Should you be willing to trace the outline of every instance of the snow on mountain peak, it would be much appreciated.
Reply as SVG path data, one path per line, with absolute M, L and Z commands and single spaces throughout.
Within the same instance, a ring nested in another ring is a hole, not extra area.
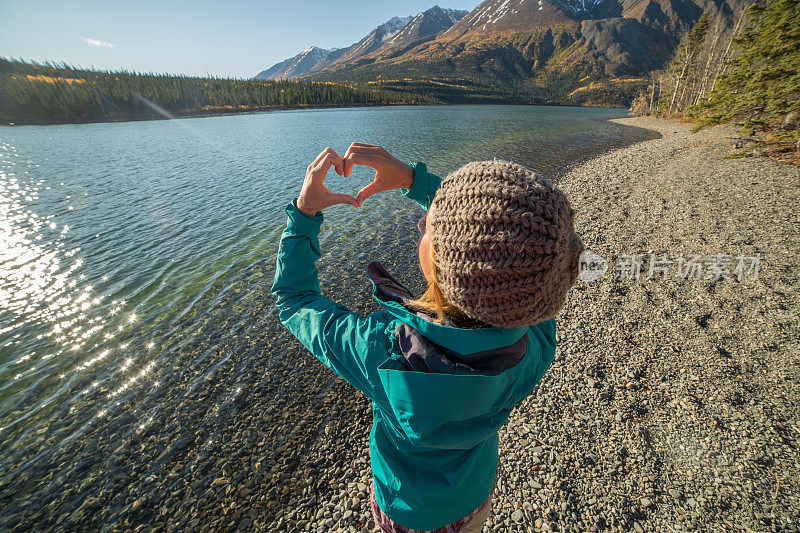
M 305 49 L 295 56 L 273 66 L 257 75 L 261 79 L 292 79 L 327 68 L 333 65 L 340 65 L 393 46 L 414 44 L 427 37 L 436 35 L 452 25 L 468 12 L 442 8 L 437 5 L 426 11 L 421 12 L 415 16 L 393 17 L 375 28 L 361 40 L 346 48 L 332 48 L 327 50 L 314 46 Z
M 457 24 L 453 25 L 449 31 L 449 35 L 462 34 L 466 32 L 505 31 L 534 23 L 544 15 L 542 19 L 546 23 L 551 23 L 554 12 L 560 12 L 562 17 L 578 20 L 590 18 L 595 11 L 595 8 L 607 0 L 487 0 L 478 6 Z

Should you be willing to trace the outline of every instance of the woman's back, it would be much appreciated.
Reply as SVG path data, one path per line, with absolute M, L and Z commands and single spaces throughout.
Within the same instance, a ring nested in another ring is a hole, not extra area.
M 402 295 L 405 290 L 376 262 L 367 267 L 373 285 L 373 296 L 387 311 L 371 314 L 391 338 L 389 350 L 375 355 L 386 359 L 376 366 L 380 383 L 373 398 L 373 428 L 369 438 L 376 501 L 382 510 L 395 521 L 413 529 L 426 530 L 451 523 L 472 511 L 486 499 L 492 489 L 497 466 L 498 432 L 516 405 L 530 393 L 552 361 L 555 351 L 555 325 L 552 319 L 531 327 L 460 329 L 437 324 L 408 309 Z
M 375 299 L 384 309 L 364 317 L 320 295 L 315 261 L 320 257 L 318 236 L 323 213 L 299 210 L 300 199 L 287 206 L 288 223 L 281 239 L 273 288 L 281 322 L 322 362 L 369 397 L 373 403 L 373 425 L 369 442 L 376 505 L 392 521 L 388 530 L 407 528 L 430 530 L 447 526 L 451 529 L 483 506 L 491 494 L 498 464 L 498 432 L 514 407 L 531 392 L 553 360 L 556 342 L 554 317 L 576 275 L 580 242 L 571 230 L 572 214 L 561 193 L 545 182 L 532 182 L 521 166 L 488 161 L 478 197 L 485 204 L 483 194 L 508 197 L 493 208 L 474 211 L 470 206 L 470 189 L 452 188 L 457 181 L 449 180 L 447 196 L 452 205 L 436 203 L 435 242 L 445 266 L 438 268 L 431 248 L 430 262 L 424 263 L 428 235 L 420 239 L 420 264 L 431 285 L 419 301 L 376 262 L 367 267 Z M 442 182 L 419 163 L 413 169 L 413 184 L 402 193 L 429 209 Z M 453 310 L 491 326 L 471 328 L 450 327 L 417 310 L 421 307 L 435 311 L 439 320 Z M 504 229 L 494 234 L 481 226 L 493 216 L 501 216 Z M 442 227 L 468 232 L 468 239 L 446 239 Z M 512 220 L 496 207 L 528 209 Z M 333 154 L 322 153 L 329 166 L 337 162 Z

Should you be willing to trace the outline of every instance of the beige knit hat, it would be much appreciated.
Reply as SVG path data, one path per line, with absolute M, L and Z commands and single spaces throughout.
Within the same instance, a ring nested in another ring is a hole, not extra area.
M 565 195 L 542 176 L 518 164 L 496 159 L 467 164 L 444 178 L 432 202 L 431 217 L 431 239 L 436 258 L 438 284 L 445 298 L 469 317 L 496 327 L 511 328 L 537 323 L 555 316 L 563 304 L 567 291 L 577 279 L 579 256 L 584 246 L 573 230 L 574 213 Z

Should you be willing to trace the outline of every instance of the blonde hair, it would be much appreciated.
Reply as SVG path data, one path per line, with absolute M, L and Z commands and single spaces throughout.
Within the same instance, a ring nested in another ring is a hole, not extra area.
M 466 315 L 458 308 L 447 301 L 444 296 L 440 288 L 438 281 L 438 266 L 437 266 L 435 249 L 431 245 L 430 249 L 431 255 L 431 274 L 426 291 L 417 299 L 409 300 L 408 305 L 416 308 L 430 315 L 434 316 L 436 321 L 442 323 L 446 316 L 456 327 L 471 328 L 490 327 L 489 325 L 471 318 Z

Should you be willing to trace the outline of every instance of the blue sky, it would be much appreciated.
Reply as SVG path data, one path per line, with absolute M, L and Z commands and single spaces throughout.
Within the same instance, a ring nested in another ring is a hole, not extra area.
M 342 0 L 335 3 L 318 0 L 250 1 L 240 0 L 183 2 L 164 0 L 100 1 L 0 0 L 0 56 L 41 61 L 50 60 L 88 67 L 188 74 L 249 77 L 313 44 L 325 48 L 346 46 L 360 39 L 376 26 L 392 17 L 415 14 L 438 3 L 443 7 L 472 10 L 480 0 L 400 0 L 377 2 Z

